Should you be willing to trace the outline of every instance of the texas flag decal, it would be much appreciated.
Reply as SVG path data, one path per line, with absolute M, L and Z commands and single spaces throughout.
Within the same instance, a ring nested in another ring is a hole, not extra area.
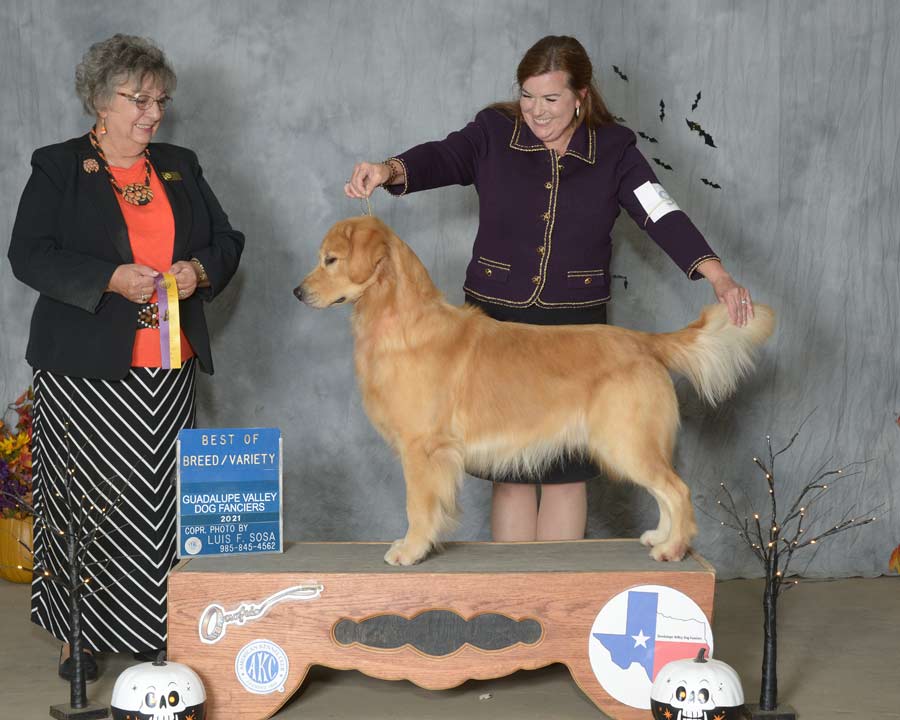
M 589 653 L 592 667 L 599 682 L 609 694 L 624 704 L 649 710 L 651 685 L 661 667 L 674 660 L 695 657 L 701 647 L 711 656 L 713 647 L 711 630 L 706 616 L 691 598 L 669 587 L 648 585 L 630 589 L 612 598 L 599 612 L 592 628 L 589 641 Z

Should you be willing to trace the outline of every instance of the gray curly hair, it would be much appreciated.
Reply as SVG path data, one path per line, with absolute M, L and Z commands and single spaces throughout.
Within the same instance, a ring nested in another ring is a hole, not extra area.
M 75 72 L 75 88 L 85 110 L 89 115 L 97 115 L 98 110 L 106 106 L 115 92 L 115 88 L 129 81 L 134 81 L 137 91 L 147 76 L 151 76 L 169 93 L 173 93 L 177 83 L 176 75 L 161 49 L 148 39 L 132 35 L 116 34 L 109 38 L 93 44 L 84 55 Z

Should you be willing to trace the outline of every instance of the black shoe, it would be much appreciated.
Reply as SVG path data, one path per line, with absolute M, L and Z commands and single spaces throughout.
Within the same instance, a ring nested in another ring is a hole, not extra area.
M 89 683 L 96 681 L 99 675 L 98 666 L 93 654 L 82 651 L 82 662 L 84 669 L 85 677 L 85 681 Z M 73 658 L 69 657 L 59 662 L 58 671 L 59 676 L 66 681 L 71 682 L 75 669 L 75 663 Z
M 156 649 L 141 651 L 137 651 L 132 654 L 134 659 L 141 662 L 156 662 L 162 652 L 164 661 L 165 659 L 166 648 L 159 648 L 161 649 Z

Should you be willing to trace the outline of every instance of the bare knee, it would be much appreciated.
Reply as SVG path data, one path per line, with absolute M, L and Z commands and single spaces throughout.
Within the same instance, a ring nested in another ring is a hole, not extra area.
M 493 498 L 491 515 L 492 537 L 495 542 L 533 541 L 537 539 L 537 514 L 538 516 L 536 486 L 530 484 L 508 483 L 493 483 Z
M 558 540 L 578 540 L 584 538 L 587 515 L 587 495 L 586 482 L 546 485 L 542 486 L 542 490 L 537 529 L 537 539 L 549 541 Z

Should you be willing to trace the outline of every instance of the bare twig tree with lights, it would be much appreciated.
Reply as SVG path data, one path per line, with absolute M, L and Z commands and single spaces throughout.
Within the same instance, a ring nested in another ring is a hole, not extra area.
M 64 538 L 63 547 L 66 557 L 65 567 L 56 568 L 49 551 L 44 558 L 35 556 L 33 549 L 20 540 L 32 557 L 32 572 L 42 577 L 42 582 L 50 582 L 66 590 L 69 602 L 69 643 L 73 669 L 70 685 L 70 700 L 68 704 L 50 706 L 50 716 L 64 720 L 108 717 L 108 708 L 88 703 L 86 689 L 86 676 L 82 653 L 83 647 L 81 615 L 84 600 L 90 596 L 108 589 L 128 574 L 108 579 L 102 584 L 96 580 L 116 560 L 133 556 L 127 555 L 112 556 L 99 560 L 90 560 L 90 551 L 99 536 L 109 537 L 120 530 L 109 522 L 123 501 L 123 493 L 127 479 L 119 477 L 120 485 L 116 485 L 117 476 L 103 479 L 96 487 L 98 497 L 89 498 L 79 492 L 75 483 L 77 458 L 82 448 L 73 452 L 71 437 L 66 423 L 65 444 L 65 457 L 62 486 L 54 493 L 65 504 L 67 520 L 64 527 L 56 525 L 46 512 L 21 498 L 12 498 L 23 508 L 34 515 L 44 526 L 44 532 Z
M 748 516 L 740 512 L 733 496 L 724 483 L 720 484 L 722 499 L 717 502 L 729 517 L 722 525 L 736 530 L 762 565 L 765 573 L 765 587 L 763 599 L 764 619 L 764 640 L 761 687 L 758 717 L 772 716 L 778 706 L 777 665 L 777 602 L 781 593 L 800 582 L 790 578 L 790 567 L 796 553 L 804 548 L 818 544 L 828 537 L 873 522 L 876 518 L 873 514 L 878 508 L 860 515 L 855 514 L 853 506 L 845 511 L 837 523 L 825 529 L 811 531 L 810 510 L 837 482 L 858 474 L 868 461 L 856 462 L 838 467 L 831 467 L 831 457 L 818 467 L 787 510 L 779 517 L 779 506 L 775 472 L 775 460 L 793 446 L 811 412 L 784 447 L 773 452 L 771 436 L 766 435 L 767 459 L 753 458 L 753 462 L 764 475 L 769 494 L 769 515 L 766 520 L 757 511 Z M 791 712 L 778 713 L 779 718 L 791 717 Z

